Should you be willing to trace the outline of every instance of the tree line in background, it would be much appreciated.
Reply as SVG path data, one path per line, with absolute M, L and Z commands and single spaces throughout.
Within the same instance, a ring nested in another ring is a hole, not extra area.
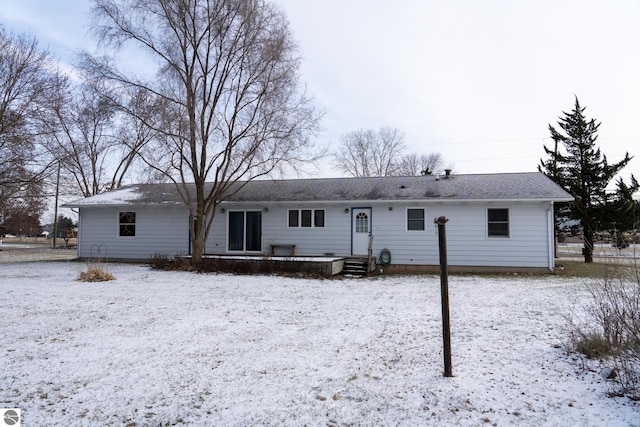
M 0 26 L 0 228 L 0 233 L 12 233 L 33 234 L 39 223 L 47 202 L 59 187 L 63 193 L 78 196 L 90 196 L 122 184 L 124 178 L 133 175 L 137 151 L 146 141 L 139 135 L 134 134 L 136 129 L 125 114 L 102 96 L 89 78 L 77 69 L 78 75 L 72 78 L 61 71 L 57 63 L 47 51 L 39 48 L 37 39 L 31 35 L 15 34 Z M 134 171 L 141 174 L 142 170 L 138 168 Z
M 339 145 L 332 155 L 334 166 L 342 172 L 350 176 L 359 177 L 407 176 L 442 174 L 445 169 L 445 162 L 440 153 L 421 154 L 415 153 L 407 153 L 403 132 L 397 128 L 389 127 L 382 127 L 378 131 L 362 129 L 345 134 L 340 138 Z M 451 165 L 447 169 L 454 169 Z

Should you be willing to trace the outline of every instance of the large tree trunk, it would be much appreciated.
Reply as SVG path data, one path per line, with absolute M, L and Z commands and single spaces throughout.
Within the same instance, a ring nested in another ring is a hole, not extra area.
M 200 269 L 201 264 L 202 262 L 203 242 L 197 238 L 193 240 L 192 249 L 192 262 L 191 264 L 193 269 Z
M 201 270 L 202 264 L 202 257 L 204 249 L 205 235 L 205 222 L 204 207 L 205 203 L 204 196 L 204 185 L 196 185 L 197 200 L 196 203 L 196 219 L 192 225 L 194 227 L 193 240 L 192 263 L 192 269 Z
M 593 258 L 594 238 L 592 230 L 584 226 L 583 232 L 584 238 L 584 243 L 583 252 L 585 263 L 593 263 Z

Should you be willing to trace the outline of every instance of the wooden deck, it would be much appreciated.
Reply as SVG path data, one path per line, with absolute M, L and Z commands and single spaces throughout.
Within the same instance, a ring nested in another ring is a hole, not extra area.
M 259 256 L 206 254 L 202 256 L 204 262 L 210 261 L 213 267 L 219 266 L 221 270 L 239 271 L 245 268 L 247 272 L 269 272 L 304 273 L 315 274 L 328 277 L 342 273 L 345 263 L 345 257 L 328 257 L 320 256 L 316 257 L 306 256 Z

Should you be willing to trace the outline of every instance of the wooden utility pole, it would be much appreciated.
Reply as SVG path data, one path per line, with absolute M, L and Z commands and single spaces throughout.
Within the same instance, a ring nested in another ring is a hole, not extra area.
M 441 300 L 443 328 L 444 367 L 444 377 L 452 377 L 452 362 L 451 351 L 450 328 L 449 295 L 448 297 L 448 267 L 446 243 L 446 230 L 445 225 L 448 221 L 447 217 L 442 216 L 434 220 L 438 227 L 439 250 L 440 266 L 441 290 Z

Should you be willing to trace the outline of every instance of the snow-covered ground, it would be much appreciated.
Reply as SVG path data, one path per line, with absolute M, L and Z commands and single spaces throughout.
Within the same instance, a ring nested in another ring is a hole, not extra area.
M 449 277 L 454 378 L 444 378 L 439 277 L 435 276 L 406 276 L 327 280 L 154 271 L 145 266 L 112 264 L 105 267 L 117 280 L 103 283 L 83 283 L 75 280 L 86 264 L 69 262 L 35 263 L 8 263 L 0 265 L 0 337 L 0 407 L 22 409 L 23 426 L 66 425 L 115 425 L 142 426 L 173 425 L 234 426 L 277 425 L 440 425 L 619 426 L 640 425 L 640 403 L 628 399 L 606 397 L 612 386 L 599 376 L 597 365 L 585 370 L 582 361 L 566 354 L 561 347 L 563 315 L 588 299 L 584 281 L 548 276 L 453 276 Z

